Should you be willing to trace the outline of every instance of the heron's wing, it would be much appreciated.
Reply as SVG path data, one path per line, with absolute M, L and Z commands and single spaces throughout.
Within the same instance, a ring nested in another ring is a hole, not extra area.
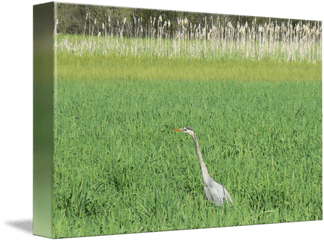
M 206 186 L 204 186 L 204 190 L 206 198 L 213 203 L 214 201 L 212 196 L 210 192 L 209 191 L 208 187 Z
M 221 206 L 223 205 L 223 200 L 225 199 L 227 203 L 232 202 L 232 200 L 229 194 L 225 188 L 220 184 L 216 182 L 209 176 L 208 182 L 207 183 L 204 188 L 206 197 L 209 200 L 213 203 L 216 203 Z

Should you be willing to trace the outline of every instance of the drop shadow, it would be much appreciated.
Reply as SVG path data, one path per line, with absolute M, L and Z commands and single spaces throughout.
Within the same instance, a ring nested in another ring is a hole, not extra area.
M 26 219 L 24 220 L 6 221 L 5 224 L 16 229 L 27 233 L 32 235 L 33 233 L 33 221 L 30 219 Z

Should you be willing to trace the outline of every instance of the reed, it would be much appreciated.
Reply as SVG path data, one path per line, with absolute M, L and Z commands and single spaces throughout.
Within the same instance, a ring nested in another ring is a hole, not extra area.
M 221 24 L 218 18 L 215 22 L 212 18 L 208 22 L 206 17 L 202 24 L 194 25 L 186 19 L 177 18 L 176 26 L 172 27 L 175 31 L 171 32 L 171 24 L 170 20 L 162 19 L 162 16 L 150 18 L 149 26 L 143 26 L 141 18 L 134 17 L 132 24 L 126 21 L 126 17 L 117 22 L 116 26 L 112 26 L 110 16 L 108 16 L 107 22 L 99 24 L 96 19 L 92 24 L 86 19 L 84 26 L 83 38 L 76 36 L 73 37 L 59 34 L 59 37 L 56 43 L 56 50 L 73 52 L 77 55 L 88 54 L 116 54 L 120 56 L 129 55 L 140 57 L 145 56 L 171 58 L 195 58 L 218 59 L 278 60 L 290 62 L 290 61 L 299 62 L 306 61 L 315 63 L 322 60 L 322 26 L 321 22 L 309 22 L 305 24 L 299 23 L 293 27 L 290 20 L 283 22 L 279 25 L 276 21 L 271 20 L 263 25 L 256 25 L 256 17 L 251 25 L 238 22 L 235 27 L 230 21 Z M 85 30 L 87 21 L 90 34 L 88 38 L 85 38 Z M 94 34 L 96 29 L 98 29 L 97 34 Z

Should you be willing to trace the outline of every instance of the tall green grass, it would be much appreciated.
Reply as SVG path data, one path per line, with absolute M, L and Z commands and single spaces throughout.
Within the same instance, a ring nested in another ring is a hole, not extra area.
M 201 58 L 197 59 L 188 58 L 172 59 L 168 59 L 156 57 L 145 57 L 139 58 L 131 56 L 124 56 L 99 54 L 95 56 L 88 54 L 77 56 L 71 53 L 64 52 L 57 55 L 58 78 L 72 79 L 76 79 L 84 81 L 92 81 L 121 79 L 144 80 L 172 80 L 176 81 L 181 80 L 199 80 L 203 81 L 212 80 L 233 80 L 241 82 L 258 82 L 262 81 L 275 82 L 298 82 L 321 81 L 322 77 L 322 63 L 292 62 L 266 60 L 260 61 L 251 61 L 236 59 L 229 60 L 209 59 L 205 59 Z
M 181 82 L 149 81 L 139 82 L 121 81 L 113 85 L 103 83 L 96 85 L 59 81 L 58 111 L 55 140 L 55 185 L 54 214 L 56 234 L 60 236 L 69 230 L 73 236 L 113 234 L 199 228 L 317 220 L 322 220 L 322 180 L 322 128 L 321 89 L 318 84 L 283 84 L 220 82 Z M 205 200 L 198 162 L 192 140 L 185 135 L 177 135 L 172 132 L 173 127 L 194 126 L 209 173 L 230 192 L 234 202 L 234 209 L 219 209 L 214 213 L 209 202 Z M 82 222 L 86 220 L 86 228 Z

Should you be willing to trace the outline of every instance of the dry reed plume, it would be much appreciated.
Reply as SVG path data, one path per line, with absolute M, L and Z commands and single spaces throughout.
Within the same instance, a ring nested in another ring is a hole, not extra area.
M 215 23 L 212 18 L 209 25 L 206 16 L 203 26 L 190 23 L 187 18 L 182 19 L 178 17 L 174 32 L 170 31 L 170 20 L 164 19 L 160 16 L 157 18 L 151 16 L 149 26 L 142 26 L 142 19 L 134 17 L 133 24 L 127 23 L 125 16 L 112 27 L 110 16 L 108 16 L 107 22 L 99 24 L 95 18 L 93 24 L 84 24 L 84 32 L 82 37 L 60 37 L 56 44 L 57 51 L 68 51 L 80 55 L 85 53 L 96 54 L 100 53 L 107 54 L 131 55 L 137 57 L 146 56 L 170 58 L 178 57 L 216 59 L 242 59 L 259 60 L 264 59 L 290 61 L 306 61 L 315 63 L 322 60 L 322 22 L 315 22 L 303 24 L 300 22 L 293 27 L 291 21 L 283 22 L 279 25 L 276 21 L 269 20 L 269 22 L 262 25 L 256 25 L 256 17 L 251 25 L 239 22 L 234 27 L 229 20 L 223 25 L 217 17 Z M 133 32 L 133 37 L 123 37 L 124 31 Z M 87 26 L 91 35 L 85 35 L 85 31 Z M 94 35 L 94 29 L 97 29 L 98 34 Z

